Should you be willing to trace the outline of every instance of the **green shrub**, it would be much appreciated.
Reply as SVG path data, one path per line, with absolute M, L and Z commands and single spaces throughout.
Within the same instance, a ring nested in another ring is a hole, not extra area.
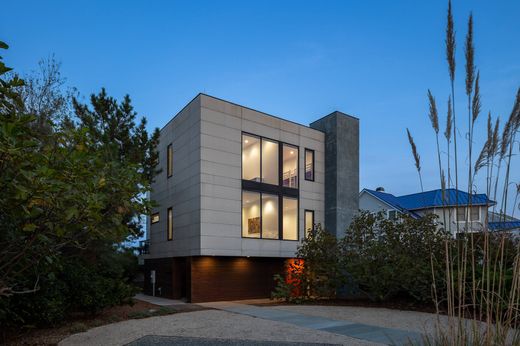
M 446 232 L 437 228 L 434 215 L 428 215 L 420 219 L 413 219 L 406 216 L 396 221 L 384 219 L 381 215 L 374 215 L 367 212 L 361 212 L 353 221 L 347 230 L 345 236 L 341 241 L 342 253 L 341 261 L 343 266 L 363 293 L 373 301 L 383 301 L 397 297 L 402 297 L 419 302 L 432 302 L 432 290 L 434 283 L 437 289 L 443 289 L 445 245 L 449 238 Z M 432 268 L 435 275 L 436 283 L 432 278 Z

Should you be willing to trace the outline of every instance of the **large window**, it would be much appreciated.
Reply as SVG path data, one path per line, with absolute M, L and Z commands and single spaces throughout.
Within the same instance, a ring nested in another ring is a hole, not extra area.
M 311 231 L 312 232 L 314 229 L 314 211 L 312 210 L 305 210 L 304 222 L 305 226 L 305 237 L 308 237 Z
M 260 198 L 260 193 L 256 192 L 242 191 L 242 233 L 243 237 L 261 238 L 261 228 L 260 215 L 261 211 Z
M 173 214 L 172 209 L 171 207 L 167 209 L 167 240 L 172 240 L 173 238 Z
M 459 222 L 466 221 L 466 208 L 464 207 L 458 207 L 457 210 L 457 221 Z
M 173 172 L 173 151 L 172 144 L 169 144 L 167 148 L 167 176 L 168 178 L 172 176 Z
M 295 198 L 285 197 L 284 195 L 283 200 L 283 239 L 288 240 L 298 240 L 298 200 Z
M 262 226 L 262 238 L 271 239 L 279 239 L 279 217 L 278 196 L 262 193 L 262 218 L 261 222 Z
M 309 149 L 305 149 L 305 180 L 312 181 L 314 181 L 314 151 Z
M 259 137 L 248 135 L 242 135 L 242 179 L 247 180 L 258 182 L 261 182 L 260 170 L 261 154 L 261 141 Z
M 298 240 L 298 147 L 258 136 L 243 133 L 242 138 L 242 237 L 285 240 Z
M 262 161 L 261 167 L 262 173 L 262 182 L 275 185 L 279 185 L 279 147 L 277 142 L 265 139 L 262 139 L 262 153 L 261 151 Z
M 298 148 L 287 144 L 283 144 L 283 157 L 282 178 L 282 182 L 284 187 L 298 188 Z

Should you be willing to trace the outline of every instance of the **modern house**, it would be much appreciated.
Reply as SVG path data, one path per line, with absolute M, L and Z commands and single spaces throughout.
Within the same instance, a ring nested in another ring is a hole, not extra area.
M 274 285 L 273 275 L 283 272 L 285 264 L 294 257 L 298 245 L 314 225 L 320 223 L 332 234 L 342 234 L 358 208 L 359 174 L 359 119 L 339 112 L 334 112 L 306 126 L 302 125 L 200 93 L 161 129 L 159 148 L 159 168 L 163 170 L 155 179 L 150 196 L 158 205 L 149 219 L 147 238 L 148 254 L 144 255 L 145 277 L 145 293 L 195 302 L 268 297 Z
M 408 215 L 414 218 L 419 218 L 427 214 L 437 214 L 439 227 L 444 226 L 444 217 L 446 217 L 446 229 L 450 231 L 455 235 L 457 231 L 463 230 L 467 225 L 470 231 L 474 232 L 483 230 L 488 220 L 486 216 L 489 207 L 495 205 L 494 201 L 489 200 L 486 194 L 473 194 L 471 195 L 466 192 L 450 188 L 444 191 L 444 197 L 441 189 L 406 195 L 398 196 L 385 192 L 383 188 L 377 188 L 376 190 L 364 189 L 359 193 L 359 206 L 361 210 L 366 210 L 375 213 L 383 212 L 386 217 L 390 219 L 394 219 L 404 214 Z

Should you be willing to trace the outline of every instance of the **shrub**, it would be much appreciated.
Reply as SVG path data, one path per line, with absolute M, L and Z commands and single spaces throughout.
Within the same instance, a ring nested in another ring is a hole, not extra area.
M 376 301 L 382 301 L 399 296 L 423 303 L 433 301 L 432 287 L 442 288 L 444 279 L 443 262 L 445 251 L 445 246 L 448 235 L 442 230 L 437 229 L 434 215 L 428 215 L 420 219 L 413 219 L 406 216 L 396 221 L 384 219 L 381 215 L 374 215 L 367 212 L 361 212 L 353 221 L 347 230 L 345 236 L 341 241 L 342 252 L 341 259 L 342 265 L 351 276 L 361 291 L 370 299 Z M 432 278 L 432 269 L 435 274 L 435 282 Z

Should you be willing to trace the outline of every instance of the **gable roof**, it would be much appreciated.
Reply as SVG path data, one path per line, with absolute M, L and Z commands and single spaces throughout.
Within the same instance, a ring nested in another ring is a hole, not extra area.
M 420 218 L 420 216 L 415 213 L 408 210 L 401 205 L 398 199 L 398 198 L 391 194 L 379 191 L 372 190 L 368 189 L 363 189 L 363 190 L 371 195 L 380 200 L 389 206 L 403 213 L 409 214 L 413 217 L 416 218 Z
M 468 205 L 470 201 L 472 205 L 476 206 L 495 205 L 494 201 L 489 200 L 486 194 L 471 194 L 455 189 L 446 189 L 445 192 L 444 204 L 443 201 L 441 189 L 434 190 L 418 193 L 400 196 L 395 196 L 389 193 L 367 189 L 365 189 L 361 192 L 365 191 L 394 208 L 403 212 L 413 213 L 414 210 L 426 209 L 438 207 L 456 206 L 457 204 L 460 206 Z M 456 202 L 458 198 L 458 204 Z

